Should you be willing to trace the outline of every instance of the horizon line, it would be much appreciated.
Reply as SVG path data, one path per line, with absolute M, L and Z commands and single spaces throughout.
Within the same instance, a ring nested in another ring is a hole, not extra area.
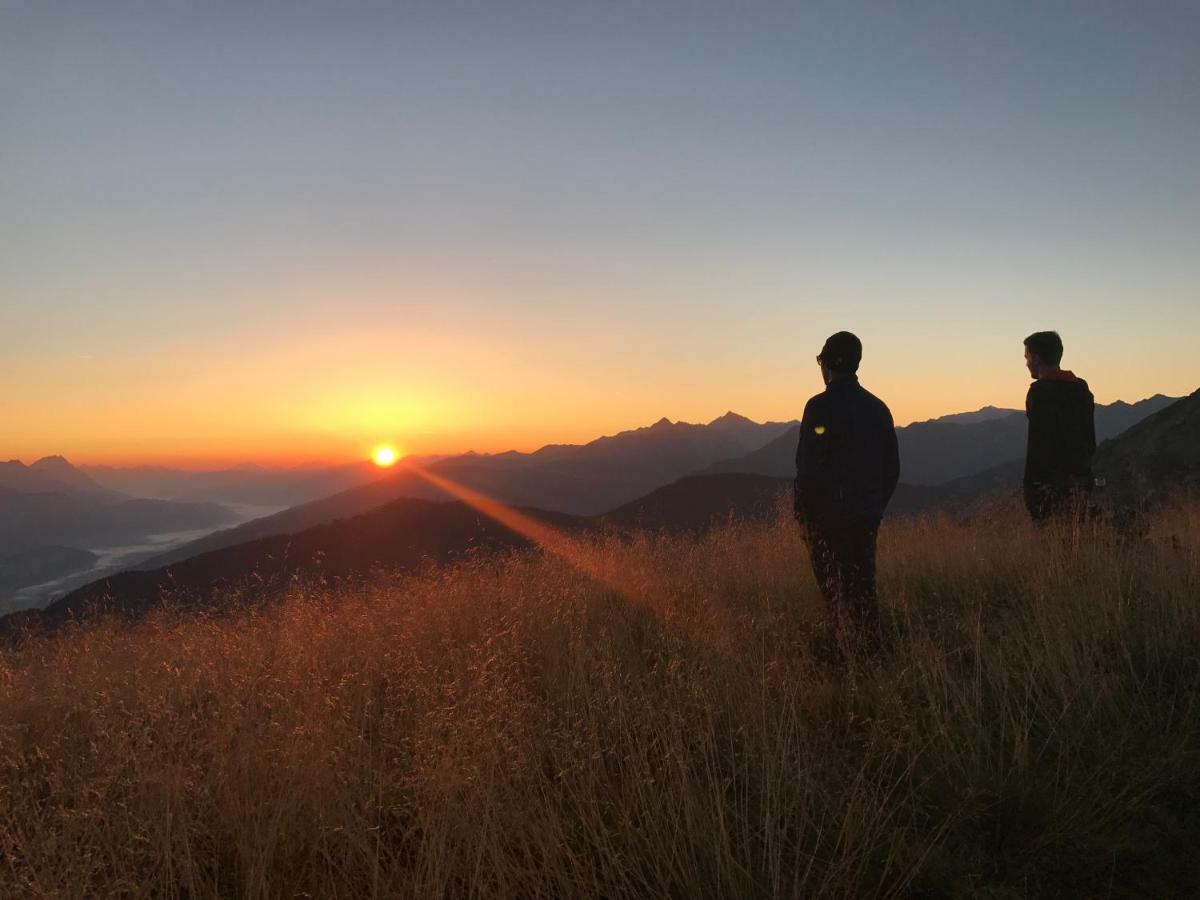
M 160 468 L 191 472 L 220 471 L 254 467 L 286 470 L 351 465 L 370 462 L 372 450 L 358 456 L 298 457 L 291 461 L 282 455 L 269 456 L 231 457 L 216 454 L 193 457 L 160 457 L 152 462 L 143 457 L 135 460 L 104 456 L 83 458 L 94 460 L 98 458 L 106 461 L 74 461 L 62 451 L 38 455 L 28 464 L 18 456 L 0 455 L 0 464 L 16 462 L 26 468 L 48 459 L 59 458 L 78 468 L 111 468 L 115 469 Z M 730 410 L 706 422 L 688 422 L 663 416 L 653 422 L 597 436 L 581 443 L 548 442 L 523 450 L 512 447 L 502 450 L 488 451 L 470 450 L 423 453 L 401 453 L 396 463 L 439 457 L 479 456 L 492 457 L 514 453 L 528 455 L 550 447 L 585 446 L 596 441 L 652 428 L 665 422 L 672 426 L 708 427 L 732 415 L 757 425 L 796 425 L 799 418 L 781 419 L 771 418 L 761 422 Z M 901 428 L 935 421 L 949 416 L 964 415 L 993 409 L 1021 413 L 1020 409 L 987 403 L 974 409 L 946 413 L 929 418 L 912 420 L 895 426 Z M 1169 395 L 1158 392 L 1132 401 L 1119 399 L 1100 406 L 1123 404 L 1130 405 Z M 385 445 L 392 446 L 395 442 L 382 440 L 373 443 L 374 447 Z M 1180 399 L 1187 394 L 1170 399 Z

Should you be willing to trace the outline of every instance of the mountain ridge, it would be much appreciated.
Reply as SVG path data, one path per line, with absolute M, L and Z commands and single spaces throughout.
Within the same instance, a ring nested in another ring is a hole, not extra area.
M 1200 493 L 1200 388 L 1192 393 L 1136 423 L 1115 439 L 1103 442 L 1097 449 L 1094 465 L 1097 474 L 1105 479 L 1112 503 L 1141 510 L 1153 506 L 1174 495 Z
M 277 534 L 208 552 L 149 570 L 127 571 L 80 588 L 39 611 L 27 611 L 0 618 L 0 633 L 11 635 L 25 627 L 52 626 L 94 608 L 125 613 L 139 613 L 168 597 L 174 602 L 204 605 L 222 589 L 251 600 L 255 590 L 243 583 L 253 575 L 256 584 L 280 585 L 284 580 L 309 574 L 345 579 L 380 567 L 405 572 L 426 564 L 439 565 L 462 557 L 475 548 L 490 550 L 531 546 L 531 539 L 455 500 L 439 502 L 404 497 L 351 518 L 320 524 L 292 534 Z M 599 530 L 698 530 L 729 519 L 767 521 L 786 513 L 788 479 L 745 473 L 717 473 L 686 476 L 599 516 L 584 517 L 535 509 L 521 510 L 528 517 L 569 534 Z M 1158 477 L 1158 484 L 1200 490 L 1200 395 L 1198 391 L 1150 415 L 1121 436 L 1106 441 L 1097 452 L 1098 469 L 1120 481 L 1122 460 L 1143 460 L 1142 471 Z M 932 511 L 960 512 L 976 507 L 990 497 L 1014 492 L 1020 481 L 1021 461 L 1013 461 L 937 486 L 900 485 L 889 509 L 889 518 Z
M 901 459 L 901 481 L 914 486 L 933 486 L 966 477 L 1024 456 L 1027 427 L 1023 411 L 969 422 L 958 420 L 959 414 L 897 427 Z M 702 470 L 709 473 L 739 471 L 781 477 L 794 476 L 794 458 L 800 430 L 794 427 L 769 444 L 744 456 L 720 461 Z M 1135 423 L 1169 405 L 1176 399 L 1156 394 L 1134 403 L 1120 401 L 1096 406 L 1096 425 L 1098 441 L 1114 437 Z
M 604 436 L 584 444 L 546 445 L 527 455 L 463 455 L 444 458 L 424 467 L 439 476 L 512 505 L 583 516 L 598 515 L 636 499 L 715 460 L 728 451 L 756 446 L 779 434 L 791 423 L 756 423 L 744 417 L 726 414 L 707 425 L 661 420 L 657 423 Z M 451 495 L 427 481 L 403 460 L 374 480 L 217 533 L 146 562 L 147 566 L 167 564 L 203 552 L 279 533 L 292 533 L 333 519 L 356 515 L 401 497 L 430 500 L 451 499 Z
M 61 493 L 76 497 L 109 502 L 116 502 L 131 498 L 124 493 L 110 489 L 100 484 L 60 455 L 53 455 L 40 458 L 27 466 L 19 458 L 0 462 L 0 488 L 26 494 L 47 493 Z

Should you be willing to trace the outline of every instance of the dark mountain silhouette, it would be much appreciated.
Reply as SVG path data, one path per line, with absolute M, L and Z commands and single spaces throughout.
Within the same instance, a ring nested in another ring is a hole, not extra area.
M 901 459 L 901 480 L 908 485 L 932 486 L 964 478 L 1024 457 L 1027 423 L 1024 413 L 1016 413 L 998 418 L 987 418 L 980 421 L 948 421 L 952 416 L 897 428 Z M 708 473 L 741 471 L 777 477 L 794 477 L 798 429 L 794 428 L 767 445 L 743 457 L 724 460 L 708 468 Z M 1096 407 L 1095 420 L 1098 440 L 1113 437 L 1141 420 L 1174 402 L 1172 398 L 1156 395 L 1133 404 L 1121 401 Z
M 778 437 L 765 445 L 741 457 L 724 459 L 707 467 L 701 474 L 737 473 L 755 474 L 778 478 L 791 478 L 795 476 L 796 470 L 795 459 L 800 430 L 798 425 L 794 425 Z
M 972 424 L 1004 418 L 1013 414 L 1021 412 L 1021 410 L 997 407 L 989 405 L 974 411 L 944 415 L 925 421 L 964 424 Z
M 354 517 L 219 549 L 147 571 L 124 572 L 78 589 L 41 611 L 29 610 L 0 619 L 0 635 L 29 627 L 50 627 L 95 609 L 138 613 L 167 599 L 184 607 L 211 607 L 216 597 L 226 602 L 252 602 L 299 575 L 343 579 L 377 570 L 410 571 L 423 565 L 452 562 L 474 552 L 529 546 L 530 540 L 461 503 L 400 499 Z M 595 529 L 692 531 L 730 520 L 770 520 L 785 511 L 790 500 L 790 479 L 742 473 L 686 476 L 600 516 L 585 517 L 528 509 L 524 513 L 559 530 L 576 533 Z M 1200 490 L 1200 390 L 1158 412 L 1099 447 L 1096 468 L 1118 485 L 1162 495 L 1172 491 Z M 1023 461 L 1015 460 L 935 486 L 900 484 L 888 510 L 889 518 L 935 510 L 958 512 L 971 509 L 987 498 L 1019 490 Z
M 779 514 L 781 502 L 790 502 L 791 481 L 761 475 L 741 473 L 687 476 L 598 517 L 599 523 L 623 530 L 678 531 L 701 530 L 732 519 L 759 521 L 772 519 Z
M 919 423 L 898 430 L 902 462 L 902 480 L 911 484 L 938 484 L 954 479 L 969 476 L 1017 459 L 1024 459 L 1028 420 L 1022 412 L 1002 418 L 972 423 Z M 1156 395 L 1133 404 L 1120 401 L 1105 405 L 1098 404 L 1095 409 L 1095 424 L 1098 441 L 1114 437 L 1141 420 L 1174 402 L 1172 398 Z
M 759 424 L 730 412 L 704 426 L 662 419 L 650 426 L 600 438 L 585 445 L 548 445 L 533 453 L 469 454 L 437 460 L 427 467 L 434 474 L 512 505 L 584 515 L 598 514 L 632 501 L 732 452 L 743 453 L 788 430 L 789 423 Z M 213 534 L 148 561 L 144 567 L 158 567 L 202 553 L 277 534 L 293 533 L 337 519 L 355 516 L 399 498 L 445 500 L 454 498 L 421 477 L 403 462 L 379 476 L 375 481 Z
M 1017 492 L 1020 488 L 1024 466 L 1023 460 L 1015 460 L 935 485 L 915 485 L 900 483 L 887 511 L 887 518 L 924 514 L 929 512 L 970 513 L 986 500 Z
M 407 499 L 399 499 L 356 516 L 285 534 L 252 540 L 146 569 L 122 572 L 80 587 L 41 611 L 27 610 L 0 621 L 0 632 L 26 626 L 54 625 L 99 609 L 137 614 L 167 599 L 185 608 L 215 608 L 226 602 L 252 602 L 300 575 L 342 580 L 378 570 L 410 571 L 423 565 L 449 563 L 479 551 L 530 546 L 530 540 L 460 502 Z M 600 516 L 586 518 L 526 508 L 525 514 L 560 531 L 579 533 L 590 531 L 697 531 L 732 520 L 769 521 L 786 512 L 790 503 L 790 480 L 735 473 L 685 477 Z M 900 486 L 892 511 L 917 512 L 943 504 L 955 509 L 975 498 L 968 488 Z
M 662 420 L 650 426 L 598 439 L 586 445 L 549 445 L 534 453 L 466 454 L 437 461 L 428 468 L 441 476 L 513 505 L 588 514 L 638 502 L 652 491 L 694 471 L 693 462 L 717 455 L 732 444 L 741 449 L 769 435 L 756 449 L 724 463 L 709 466 L 704 475 L 724 471 L 791 479 L 798 428 L 787 423 L 758 424 L 729 412 L 704 426 Z M 340 518 L 356 516 L 397 498 L 453 499 L 401 464 L 372 482 L 210 535 L 150 560 L 143 566 L 154 568 L 202 553 L 277 534 L 293 533 Z M 921 423 L 923 429 L 933 428 L 950 449 L 940 453 L 924 451 L 940 465 L 947 452 L 969 458 L 974 451 L 972 440 L 991 441 L 989 452 L 977 453 L 975 464 L 947 467 L 970 470 L 957 478 L 942 479 L 942 483 L 955 482 L 947 492 L 914 492 L 908 469 L 920 469 L 921 442 L 931 440 L 928 433 L 907 439 L 915 425 L 900 429 L 904 487 L 895 508 L 924 509 L 946 502 L 950 496 L 974 497 L 970 477 L 1024 455 L 1024 414 L 961 425 L 957 422 Z M 1159 398 L 1136 404 L 1114 404 L 1097 413 L 1098 428 L 1113 428 L 1146 413 Z M 919 449 L 905 449 L 912 440 Z
M 650 426 L 599 438 L 584 445 L 552 444 L 531 453 L 512 451 L 495 454 L 466 453 L 457 456 L 425 457 L 409 461 L 436 468 L 443 475 L 512 503 L 581 514 L 594 514 L 635 498 L 658 486 L 725 457 L 744 454 L 776 437 L 792 423 L 756 423 L 731 411 L 703 426 L 663 419 Z M 365 461 L 334 467 L 269 468 L 250 465 L 212 472 L 191 472 L 148 466 L 131 468 L 87 467 L 85 472 L 107 487 L 139 496 L 244 505 L 297 506 L 380 481 L 378 504 L 399 496 L 419 498 L 442 496 L 428 491 L 421 481 L 404 480 Z M 309 518 L 304 525 L 317 524 Z
M 279 535 L 229 547 L 150 571 L 130 571 L 113 575 L 73 591 L 42 610 L 26 610 L 0 618 L 0 635 L 26 628 L 54 627 L 68 620 L 111 611 L 135 616 L 165 601 L 184 609 L 221 609 L 226 606 L 253 602 L 278 593 L 280 587 L 303 575 L 331 580 L 346 579 L 380 570 L 405 572 L 462 559 L 476 552 L 528 547 L 531 540 L 460 502 L 435 502 L 403 498 L 360 516 L 311 528 L 293 535 Z M 561 531 L 575 532 L 595 526 L 574 516 L 525 509 L 528 516 Z
M 61 456 L 51 456 L 40 459 L 28 466 L 15 459 L 0 463 L 0 488 L 19 493 L 60 493 L 93 501 L 116 502 L 128 498 L 128 496 L 103 486 L 75 467 Z
M 101 500 L 60 492 L 21 492 L 0 488 L 0 552 L 9 555 L 48 546 L 61 546 L 90 548 L 136 543 L 148 535 L 216 527 L 237 519 L 230 511 L 214 504 L 191 504 L 139 499 Z
M 1093 497 L 1094 502 L 1117 511 L 1124 507 L 1142 509 L 1172 497 L 1200 493 L 1200 390 L 1187 397 L 1171 402 L 1099 444 L 1094 461 L 1094 472 L 1107 483 Z M 932 509 L 950 511 L 970 509 L 984 499 L 1021 491 L 1024 463 L 1022 458 L 931 487 L 917 487 L 901 484 L 889 513 L 921 512 Z M 1106 423 L 1110 429 L 1121 422 L 1121 417 L 1136 414 L 1137 404 L 1121 404 L 1108 407 L 1115 416 Z
M 1142 509 L 1173 497 L 1200 493 L 1200 390 L 1189 396 L 1172 402 L 1099 444 L 1094 461 L 1094 472 L 1107 483 L 1093 497 L 1096 503 L 1118 510 L 1126 506 Z M 971 475 L 930 487 L 917 487 L 901 484 L 889 512 L 895 514 L 934 510 L 952 511 L 969 509 L 988 497 L 1020 493 L 1024 466 L 1024 459 L 1017 459 Z M 1137 404 L 1114 404 L 1117 423 L 1136 410 Z
M 1098 447 L 1094 465 L 1095 471 L 1108 482 L 1106 490 L 1116 503 L 1142 508 L 1154 505 L 1166 498 L 1180 494 L 1200 492 L 1200 389 L 1132 426 L 1115 440 L 1106 441 Z
M 599 517 L 599 523 L 622 528 L 672 531 L 702 529 L 731 520 L 766 521 L 791 512 L 793 479 L 748 473 L 717 473 L 688 476 Z M 899 484 L 886 512 L 886 518 L 921 514 L 931 511 L 958 513 L 968 511 L 988 498 L 1016 491 L 1020 487 L 1023 463 L 1013 462 L 935 486 Z
M 446 500 L 454 499 L 401 465 L 397 465 L 383 477 L 369 484 L 349 489 L 329 497 L 307 503 L 267 516 L 217 531 L 146 561 L 141 568 L 156 568 L 201 554 L 276 535 L 294 534 L 315 526 L 360 515 L 399 499 Z
M 1109 492 L 1117 502 L 1133 502 L 1140 506 L 1183 493 L 1200 491 L 1200 390 L 1142 420 L 1099 446 L 1095 462 L 1096 473 L 1107 478 Z M 785 510 L 791 499 L 792 479 L 749 473 L 719 473 L 686 477 L 601 517 L 602 521 L 624 527 L 672 530 L 701 528 L 733 518 L 762 521 L 776 515 L 782 502 Z M 1017 459 L 935 485 L 899 484 L 886 513 L 887 519 L 931 512 L 969 513 L 988 500 L 1020 493 L 1025 460 Z
M 450 563 L 476 552 L 530 546 L 531 540 L 458 501 L 435 501 L 406 498 L 392 501 L 360 515 L 285 534 L 251 540 L 162 565 L 112 575 L 79 588 L 41 610 L 25 610 L 0 621 L 0 632 L 26 626 L 50 626 L 100 610 L 137 614 L 167 599 L 185 608 L 215 608 L 226 602 L 252 602 L 298 576 L 318 576 L 328 579 L 345 579 L 379 570 L 407 572 L 425 565 Z M 775 516 L 784 482 L 743 475 L 686 478 L 599 517 L 581 517 L 535 509 L 521 510 L 528 516 L 565 533 L 581 533 L 595 530 L 698 529 L 734 518 L 764 519 Z
M 934 485 L 975 473 L 1024 456 L 1027 433 L 1027 420 L 1024 413 L 1016 413 L 1003 418 L 971 423 L 942 422 L 916 423 L 897 430 L 902 463 L 902 479 L 907 483 L 917 485 Z
M 200 591 L 234 583 L 258 567 L 258 579 L 315 570 L 342 577 L 372 566 L 411 568 L 416 558 L 443 562 L 494 539 L 504 546 L 520 546 L 525 539 L 453 502 L 439 489 L 401 465 L 374 482 L 209 537 L 144 564 L 149 571 L 123 573 L 103 581 L 118 602 L 142 603 L 169 567 L 175 585 L 182 565 L 185 585 Z M 690 530 L 733 519 L 763 520 L 773 517 L 790 498 L 791 447 L 785 478 L 759 473 L 719 473 L 678 478 L 600 516 L 584 517 L 541 511 L 534 514 L 567 529 L 593 528 Z M 666 421 L 582 446 L 550 446 L 534 454 L 467 455 L 437 461 L 429 469 L 478 489 L 490 476 L 498 479 L 516 468 L 537 471 L 570 471 L 569 462 L 583 458 L 602 469 L 606 459 L 636 459 L 635 443 L 645 441 L 672 465 L 696 450 L 686 442 L 700 430 L 714 433 L 726 427 L 744 442 L 755 432 L 739 417 L 727 415 L 704 427 Z M 1135 471 L 1140 484 L 1195 484 L 1197 394 L 1148 419 L 1122 440 L 1105 442 L 1097 456 L 1097 467 L 1131 483 Z M 1019 489 L 1022 461 L 1018 458 L 935 485 L 900 484 L 888 516 L 914 514 L 931 510 L 966 511 L 985 498 Z M 1102 428 L 1114 428 L 1146 409 L 1146 403 L 1106 406 Z M 780 436 L 742 459 L 770 461 L 780 444 L 794 438 L 784 424 Z M 995 418 L 965 423 L 938 423 L 952 431 L 1007 421 Z M 94 599 L 98 588 L 92 584 L 68 596 Z M 428 532 L 422 531 L 425 514 L 436 515 Z M 658 435 L 669 436 L 667 448 L 655 443 Z
M 744 454 L 782 434 L 791 423 L 757 423 L 730 412 L 705 425 L 676 422 L 663 418 L 653 425 L 599 438 L 585 445 L 550 445 L 530 454 L 509 454 L 502 457 L 456 457 L 443 460 L 431 467 L 443 476 L 510 503 L 585 515 L 597 515 L 732 454 Z

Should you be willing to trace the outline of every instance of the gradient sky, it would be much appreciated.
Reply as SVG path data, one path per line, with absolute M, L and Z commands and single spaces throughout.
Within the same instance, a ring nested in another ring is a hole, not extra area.
M 672 418 L 704 422 L 731 408 L 758 420 L 795 418 L 820 382 L 813 358 L 827 333 L 847 327 L 864 338 L 863 382 L 890 403 L 899 423 L 989 404 L 1021 406 L 1026 384 L 1020 340 L 1033 329 L 1058 328 L 1068 345 L 1064 364 L 1088 378 L 1099 401 L 1192 392 L 1200 383 L 1200 3 L 646 4 L 0 3 L 0 459 L 61 453 L 78 462 L 352 459 L 385 440 L 411 452 L 529 449 Z

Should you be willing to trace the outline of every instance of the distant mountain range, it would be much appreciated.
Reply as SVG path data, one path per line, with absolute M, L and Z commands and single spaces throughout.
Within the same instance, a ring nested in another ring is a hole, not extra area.
M 793 423 L 757 423 L 731 412 L 705 425 L 660 420 L 653 425 L 601 438 L 584 445 L 549 445 L 533 453 L 471 454 L 441 459 L 425 467 L 436 476 L 476 490 L 507 504 L 586 516 L 597 515 L 630 502 L 734 452 L 744 453 L 785 433 Z M 361 514 L 398 498 L 445 500 L 453 497 L 402 462 L 375 481 L 216 533 L 145 562 L 144 567 L 162 566 L 201 553 L 276 534 L 296 532 L 324 523 Z
M 0 602 L 17 589 L 88 569 L 97 559 L 90 549 L 138 543 L 152 535 L 175 532 L 189 532 L 220 527 L 238 519 L 231 511 L 212 503 L 183 503 L 134 498 L 99 484 L 59 455 L 41 459 L 28 466 L 14 459 L 0 464 Z
M 468 454 L 419 461 L 437 475 L 508 503 L 581 515 L 596 515 L 640 498 L 656 488 L 693 473 L 737 472 L 791 478 L 798 432 L 796 422 L 757 423 L 731 412 L 703 425 L 661 419 L 652 425 L 600 438 L 584 445 L 548 445 L 532 453 Z M 149 467 L 122 470 L 96 467 L 86 471 L 110 490 L 127 490 L 147 495 L 237 503 L 292 501 L 292 507 L 199 543 L 180 552 L 190 554 L 359 514 L 396 498 L 447 499 L 447 495 L 403 464 L 385 472 L 366 462 L 325 468 L 279 469 L 246 466 L 215 472 L 185 472 Z M 1024 456 L 1026 424 L 1023 413 L 990 406 L 898 428 L 902 460 L 902 482 L 917 486 L 938 485 L 966 477 Z M 1096 421 L 1099 438 L 1111 436 L 1170 402 L 1170 398 L 1158 396 L 1131 405 L 1120 402 L 1097 408 Z
M 0 490 L 23 494 L 56 493 L 101 502 L 117 502 L 130 496 L 101 485 L 60 456 L 47 456 L 27 466 L 15 459 L 0 463 Z
M 601 438 L 584 445 L 550 445 L 532 453 L 468 454 L 431 461 L 426 467 L 437 476 L 481 492 L 508 504 L 582 515 L 596 515 L 632 503 L 689 474 L 731 472 L 789 479 L 793 474 L 797 423 L 756 423 L 731 411 L 704 426 L 662 419 L 652 425 Z M 972 476 L 1024 456 L 1025 415 L 989 406 L 973 412 L 957 414 L 900 428 L 904 488 L 897 499 L 897 508 L 915 510 L 952 503 L 955 496 L 973 497 Z M 435 500 L 454 499 L 404 463 L 386 471 L 354 465 L 337 469 L 292 472 L 287 483 L 294 485 L 313 475 L 322 484 L 375 476 L 373 480 L 213 534 L 145 561 L 143 568 L 159 567 L 203 553 L 279 534 L 294 533 L 339 519 L 353 517 L 400 498 Z M 1097 410 L 1097 427 L 1101 435 L 1114 432 L 1171 401 L 1157 397 L 1134 404 L 1117 403 Z M 283 479 L 283 472 L 242 468 L 221 473 L 201 473 L 210 485 L 228 484 L 259 471 Z M 945 484 L 940 492 L 914 489 Z
M 1002 408 L 989 405 L 974 411 L 945 415 L 914 424 L 943 423 L 971 424 L 1005 418 L 1021 411 L 1016 409 Z
M 88 548 L 134 542 L 148 535 L 218 527 L 237 519 L 230 511 L 212 503 L 183 503 L 132 497 L 101 485 L 60 456 L 42 458 L 28 467 L 17 460 L 0 463 L 0 556 L 10 557 L 15 554 L 47 547 Z
M 218 498 L 246 513 L 246 506 L 303 498 L 288 509 L 213 535 L 140 565 L 151 568 L 208 551 L 278 534 L 292 533 L 341 518 L 359 515 L 397 498 L 445 500 L 449 495 L 416 474 L 414 465 L 426 465 L 440 477 L 483 491 L 506 503 L 588 515 L 610 509 L 729 454 L 745 453 L 782 433 L 791 423 L 756 423 L 731 412 L 705 425 L 660 421 L 651 426 L 600 438 L 585 445 L 549 445 L 533 453 L 469 454 L 453 457 L 426 457 L 383 471 L 368 461 L 340 466 L 285 469 L 244 466 L 213 472 L 186 472 L 159 467 L 74 469 L 64 460 L 44 460 L 27 467 L 15 462 L 5 469 L 28 491 L 36 487 L 54 488 L 39 497 L 28 493 L 19 503 L 0 501 L 0 556 L 38 551 L 47 546 L 90 548 L 132 542 L 145 534 L 217 528 L 244 519 L 213 503 Z M 132 500 L 122 491 L 172 496 L 172 500 Z M 84 502 L 98 496 L 114 503 L 103 513 Z M 14 570 L 28 573 L 44 570 L 30 562 L 14 562 Z
M 591 516 L 639 502 L 656 489 L 696 472 L 757 474 L 775 478 L 792 478 L 798 430 L 795 422 L 759 424 L 731 412 L 703 426 L 663 419 L 650 426 L 600 438 L 585 445 L 550 445 L 532 453 L 470 454 L 438 460 L 426 467 L 434 474 L 513 505 Z M 146 569 L 162 566 L 202 553 L 273 535 L 298 532 L 320 524 L 355 516 L 400 498 L 445 500 L 453 498 L 402 463 L 369 483 L 215 533 L 144 562 Z M 1017 456 L 1024 456 L 1024 415 L 987 406 L 980 410 L 898 429 L 903 446 L 916 428 L 926 443 L 930 427 L 946 435 L 965 457 L 972 439 L 997 445 L 1017 433 Z M 919 509 L 944 502 L 955 494 L 956 485 L 938 492 L 904 490 L 905 508 Z M 975 465 L 965 461 L 949 470 L 967 478 L 990 465 L 997 456 L 1002 463 L 1012 458 L 1009 450 L 979 453 Z M 919 456 L 935 456 L 937 452 L 920 447 L 902 452 L 905 468 L 929 469 L 934 465 Z M 1113 408 L 1146 411 L 1155 401 L 1132 405 L 1116 404 Z M 956 482 L 955 476 L 938 480 L 943 483 Z
M 1129 428 L 1116 440 L 1107 441 L 1098 448 L 1095 461 L 1096 472 L 1104 477 L 1115 502 L 1141 508 L 1153 505 L 1172 496 L 1200 494 L 1200 389 Z
M 408 462 L 430 467 L 443 476 L 497 496 L 507 502 L 585 515 L 600 513 L 724 457 L 747 453 L 783 433 L 793 422 L 759 424 L 731 412 L 703 425 L 661 419 L 652 425 L 606 436 L 582 445 L 551 444 L 530 453 L 512 451 L 496 454 L 469 453 L 446 457 L 425 457 Z M 404 477 L 404 466 L 387 472 L 366 461 L 341 466 L 285 469 L 244 466 L 213 472 L 184 472 L 158 467 L 127 469 L 87 467 L 86 472 L 107 487 L 145 496 L 241 504 L 286 502 L 294 507 L 377 482 L 382 503 L 395 497 L 433 498 L 445 496 L 418 480 Z
M 477 551 L 530 546 L 529 539 L 460 502 L 399 499 L 353 517 L 217 549 L 147 571 L 124 572 L 75 591 L 41 611 L 29 610 L 0 619 L 0 635 L 28 627 L 49 627 L 99 609 L 136 614 L 164 600 L 186 607 L 209 606 L 219 597 L 225 602 L 252 602 L 296 576 L 318 576 L 330 580 L 350 578 L 376 570 L 411 571 L 424 565 L 448 563 Z M 527 516 L 569 534 L 601 529 L 674 531 L 701 528 L 729 519 L 770 520 L 787 504 L 789 479 L 750 473 L 719 473 L 686 476 L 599 516 L 584 517 L 527 508 Z M 1200 391 L 1151 414 L 1121 437 L 1104 442 L 1097 453 L 1097 466 L 1119 489 L 1162 497 L 1175 490 L 1200 490 Z M 900 485 L 890 511 L 900 515 L 932 509 L 963 509 L 989 495 L 1018 487 L 1022 463 L 1017 460 L 938 485 Z
M 82 471 L 93 480 L 107 488 L 135 496 L 191 502 L 215 502 L 223 505 L 289 507 L 379 479 L 381 470 L 369 460 L 346 464 L 331 466 L 269 467 L 250 464 L 212 471 L 188 471 L 159 466 L 143 466 L 128 468 L 101 466 L 81 466 Z
M 950 416 L 897 428 L 901 460 L 901 481 L 908 485 L 927 486 L 943 484 L 973 475 L 1024 457 L 1027 425 L 1024 413 L 987 407 L 977 412 Z M 773 442 L 741 457 L 722 460 L 707 468 L 706 472 L 744 472 L 779 477 L 794 476 L 796 448 L 799 432 L 797 427 L 786 432 Z M 1150 415 L 1173 403 L 1176 398 L 1157 395 L 1132 404 L 1121 401 L 1096 407 L 1095 421 L 1098 441 L 1115 436 Z
M 127 560 L 142 570 L 154 570 L 212 552 L 357 517 L 400 499 L 443 501 L 454 499 L 409 463 L 384 471 L 366 462 L 337 467 L 281 470 L 244 467 L 209 473 L 183 473 L 166 469 L 119 470 L 95 468 L 82 473 L 58 456 L 26 467 L 14 461 L 0 469 L 6 484 L 21 484 L 23 492 L 0 489 L 0 553 L 8 558 L 0 567 L 0 586 L 49 571 L 53 565 L 78 567 L 82 556 L 53 551 L 135 541 L 146 534 L 216 527 L 237 519 L 218 505 L 128 499 L 115 485 L 151 487 L 163 491 L 210 491 L 245 500 L 277 498 L 343 484 L 351 486 L 280 512 L 213 533 L 143 561 Z M 584 445 L 550 445 L 532 453 L 473 454 L 427 459 L 423 467 L 440 483 L 454 482 L 510 505 L 545 510 L 544 515 L 569 514 L 596 525 L 656 528 L 700 527 L 731 510 L 745 519 L 773 516 L 779 495 L 793 476 L 797 423 L 757 423 L 731 412 L 704 425 L 661 420 L 652 425 L 601 438 Z M 969 507 L 983 495 L 1019 486 L 1026 425 L 1023 413 L 991 407 L 898 428 L 903 465 L 902 482 L 889 512 L 896 514 Z M 1158 395 L 1135 404 L 1118 403 L 1097 407 L 1097 431 L 1102 438 L 1120 432 L 1173 402 Z M 30 489 L 53 484 L 57 490 L 36 494 Z
M 1106 484 L 1093 494 L 1093 502 L 1112 511 L 1148 509 L 1169 498 L 1200 494 L 1200 390 L 1188 396 L 1163 404 L 1160 396 L 1138 404 L 1114 404 L 1107 408 L 1107 420 L 1102 431 L 1099 408 L 1097 412 L 1097 431 L 1102 435 L 1136 416 L 1138 420 L 1100 442 L 1092 465 L 1096 475 Z M 1020 490 L 1025 462 L 1023 457 L 934 486 L 913 486 L 901 484 L 888 512 L 894 515 L 931 510 L 969 510 L 985 498 Z M 1147 408 L 1155 410 L 1141 417 Z
M 782 504 L 790 501 L 789 481 L 759 475 L 739 473 L 687 476 L 653 491 L 645 496 L 598 517 L 599 525 L 626 531 L 692 531 L 704 529 L 726 520 L 763 521 L 771 519 L 780 514 Z

